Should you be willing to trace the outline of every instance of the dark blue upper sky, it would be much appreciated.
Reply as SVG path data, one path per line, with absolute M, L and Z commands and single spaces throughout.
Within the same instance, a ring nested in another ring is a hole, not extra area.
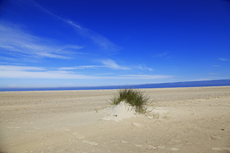
M 230 79 L 230 1 L 224 0 L 194 0 L 190 1 L 178 0 L 126 0 L 109 0 L 64 0 L 2 0 L 0 3 L 0 86 L 5 87 L 34 87 L 57 86 L 81 86 L 104 85 L 134 84 L 168 82 L 197 80 L 226 79 Z

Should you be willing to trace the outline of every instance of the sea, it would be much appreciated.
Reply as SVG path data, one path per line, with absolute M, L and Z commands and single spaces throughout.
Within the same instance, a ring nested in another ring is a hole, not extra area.
M 96 86 L 78 87 L 53 87 L 35 88 L 1 88 L 0 86 L 0 90 L 1 92 L 16 91 L 49 91 L 68 90 L 98 90 L 115 89 L 132 88 L 136 89 L 151 88 L 167 88 L 186 87 L 201 87 L 220 86 L 230 86 L 230 79 L 227 79 L 223 80 L 215 80 L 197 81 L 178 82 L 164 83 L 152 83 L 148 84 L 130 85 L 120 85 L 102 86 Z

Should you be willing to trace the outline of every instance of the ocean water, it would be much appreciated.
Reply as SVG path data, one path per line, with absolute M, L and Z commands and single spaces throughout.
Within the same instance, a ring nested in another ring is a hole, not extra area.
M 185 87 L 193 87 L 218 86 L 230 86 L 230 79 L 226 79 L 228 80 L 217 80 L 201 81 L 197 81 L 179 82 L 167 83 L 149 84 L 132 85 L 128 85 L 112 86 L 114 85 L 108 86 L 101 86 L 83 87 L 58 87 L 52 88 L 54 87 L 40 88 L 1 88 L 0 86 L 0 91 L 4 92 L 5 91 L 48 91 L 67 90 L 98 90 L 113 89 L 132 88 L 139 88 L 137 89 L 146 88 L 166 88 Z

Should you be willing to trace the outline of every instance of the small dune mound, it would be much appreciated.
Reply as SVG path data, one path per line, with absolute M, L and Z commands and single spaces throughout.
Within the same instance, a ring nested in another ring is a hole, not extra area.
M 120 121 L 124 119 L 130 118 L 136 116 L 136 112 L 134 107 L 127 103 L 123 101 L 121 102 L 117 105 L 111 106 L 111 107 L 107 109 L 107 115 L 103 118 L 101 119 L 106 120 L 111 120 L 119 122 Z

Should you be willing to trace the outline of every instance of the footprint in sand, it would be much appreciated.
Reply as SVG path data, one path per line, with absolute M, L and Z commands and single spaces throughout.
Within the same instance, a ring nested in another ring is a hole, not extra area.
M 86 138 L 84 136 L 79 134 L 80 133 L 75 132 L 75 133 L 72 134 L 75 135 L 77 138 L 82 140 Z
M 151 145 L 134 145 L 137 147 L 144 149 L 156 149 L 158 148 Z
M 209 139 L 212 140 L 221 139 L 221 137 L 214 135 L 209 135 Z
M 144 128 L 144 125 L 136 122 L 132 122 L 131 125 L 137 128 Z
M 163 149 L 161 150 L 166 149 L 168 149 L 164 146 L 156 146 L 156 147 L 152 145 L 137 145 L 139 144 L 135 145 L 136 147 L 144 149 Z M 181 150 L 178 148 L 174 147 L 172 148 L 168 148 L 169 150 L 176 151 Z
M 98 143 L 90 141 L 85 140 L 81 142 L 85 143 L 96 146 L 98 145 Z
M 98 143 L 86 140 L 85 141 L 85 136 L 82 135 L 76 132 L 75 132 L 71 134 L 75 135 L 78 139 L 83 140 L 82 142 L 87 144 L 97 146 L 98 144 Z
M 121 140 L 120 142 L 125 143 L 129 143 L 126 141 Z
M 172 151 L 178 151 L 180 149 L 173 147 L 175 148 L 171 148 Z

